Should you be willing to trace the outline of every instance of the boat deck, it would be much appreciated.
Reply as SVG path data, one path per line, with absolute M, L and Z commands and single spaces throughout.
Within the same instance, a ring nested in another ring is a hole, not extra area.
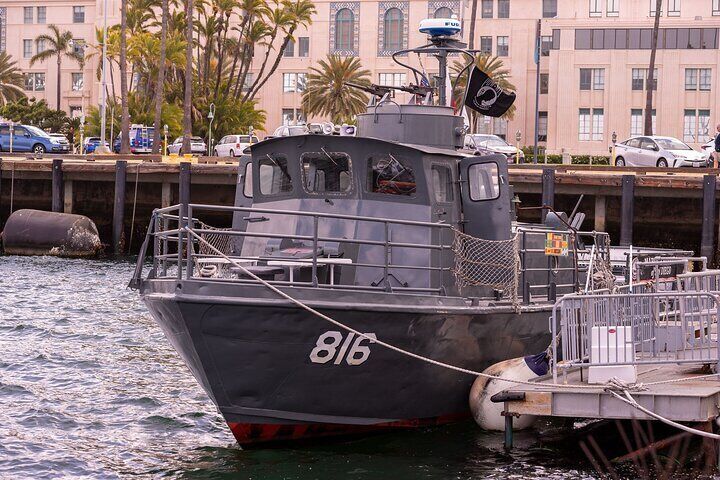
M 562 383 L 570 387 L 554 384 L 551 375 L 540 377 L 533 386 L 521 385 L 510 387 L 505 392 L 525 398 L 521 400 L 506 400 L 504 410 L 511 416 L 527 414 L 541 416 L 614 419 L 648 419 L 652 418 L 637 409 L 617 399 L 600 384 L 595 388 L 587 388 L 588 368 L 567 371 L 566 376 L 558 375 L 558 384 Z M 680 422 L 706 422 L 720 416 L 720 379 L 716 377 L 703 377 L 709 373 L 698 365 L 663 364 L 656 365 L 637 365 L 637 384 L 646 384 L 661 381 L 665 382 L 690 377 L 699 377 L 694 380 L 648 386 L 641 390 L 634 390 L 630 393 L 640 405 L 668 419 Z

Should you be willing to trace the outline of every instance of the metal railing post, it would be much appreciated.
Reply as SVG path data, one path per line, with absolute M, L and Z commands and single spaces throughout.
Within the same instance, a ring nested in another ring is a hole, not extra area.
M 318 287 L 317 268 L 318 244 L 318 230 L 319 218 L 316 214 L 313 217 L 313 252 L 312 275 L 312 283 L 313 287 Z M 333 268 L 332 265 L 327 268 Z
M 389 278 L 390 247 L 389 238 L 389 224 L 386 220 L 384 223 L 384 232 L 385 236 L 384 241 L 385 252 L 384 259 L 384 282 L 385 290 L 389 292 L 391 290 Z
M 187 245 L 186 266 L 186 279 L 191 279 L 193 275 L 194 266 L 192 256 L 193 258 L 193 251 L 194 239 L 191 235 L 187 235 L 187 239 L 186 241 Z M 192 221 L 193 217 L 191 204 L 187 204 L 185 208 L 186 208 L 187 212 L 187 217 L 185 220 L 186 226 L 189 231 L 193 229 Z

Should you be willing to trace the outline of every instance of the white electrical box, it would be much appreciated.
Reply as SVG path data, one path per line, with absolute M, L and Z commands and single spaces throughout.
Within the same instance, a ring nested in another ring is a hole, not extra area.
M 614 377 L 629 383 L 635 383 L 637 379 L 637 369 L 635 365 L 613 365 L 617 363 L 632 362 L 635 354 L 631 326 L 600 326 L 591 328 L 590 349 L 590 362 L 596 364 L 608 364 L 597 366 L 590 366 L 588 382 L 592 384 L 602 384 Z

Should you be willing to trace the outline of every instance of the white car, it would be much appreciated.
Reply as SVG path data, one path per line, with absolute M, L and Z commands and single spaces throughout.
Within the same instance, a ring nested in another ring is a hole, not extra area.
M 277 128 L 274 132 L 272 136 L 273 137 L 291 136 L 304 135 L 309 133 L 309 128 L 305 125 L 291 125 L 289 126 L 282 126 Z
M 191 154 L 203 155 L 207 153 L 207 145 L 201 137 L 193 136 L 191 139 Z M 183 137 L 181 136 L 176 138 L 174 142 L 168 146 L 168 154 L 183 154 L 187 152 L 182 152 Z
M 524 155 L 522 151 L 511 145 L 497 135 L 485 134 L 467 134 L 465 137 L 465 148 L 472 150 L 480 154 L 501 154 L 506 156 L 509 162 L 517 161 L 518 155 L 520 160 L 524 159 Z
M 655 167 L 706 167 L 708 163 L 708 153 L 694 150 L 690 146 L 675 138 L 662 136 L 636 136 L 615 145 L 615 165 L 620 166 Z
M 259 142 L 258 136 L 253 135 L 252 137 L 248 135 L 226 135 L 220 139 L 220 140 L 215 146 L 213 150 L 213 155 L 223 157 L 237 157 L 241 156 L 246 147 Z
M 709 159 L 712 160 L 712 154 L 715 150 L 715 140 L 713 139 L 706 143 L 701 147 L 703 151 L 707 153 Z

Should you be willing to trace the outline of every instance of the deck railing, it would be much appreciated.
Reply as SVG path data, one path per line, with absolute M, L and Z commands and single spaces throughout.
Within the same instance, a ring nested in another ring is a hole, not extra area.
M 551 328 L 553 339 L 553 358 L 562 360 L 553 362 L 553 378 L 556 383 L 558 373 L 572 368 L 596 366 L 678 363 L 700 363 L 717 364 L 720 359 L 720 345 L 717 340 L 717 320 L 720 298 L 717 293 L 702 291 L 668 291 L 651 293 L 579 294 L 567 295 L 556 302 L 551 319 Z

